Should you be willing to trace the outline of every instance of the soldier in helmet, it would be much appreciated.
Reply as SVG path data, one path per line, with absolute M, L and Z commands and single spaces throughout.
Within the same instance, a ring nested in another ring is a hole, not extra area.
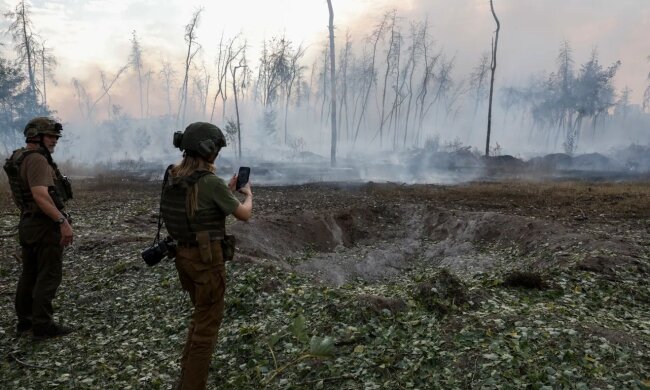
M 169 167 L 166 173 L 170 179 L 163 189 L 161 200 L 162 217 L 169 235 L 177 242 L 175 263 L 183 290 L 188 291 L 194 309 L 181 359 L 181 376 L 178 384 L 180 389 L 203 389 L 206 385 L 211 358 L 224 312 L 225 272 L 223 243 L 225 236 L 225 221 L 227 216 L 232 214 L 237 219 L 246 221 L 252 216 L 252 193 L 249 183 L 238 191 L 246 195 L 243 204 L 233 195 L 237 176 L 232 177 L 228 184 L 215 175 L 216 168 L 214 162 L 221 148 L 226 146 L 225 137 L 219 128 L 210 123 L 198 122 L 189 125 L 183 133 L 177 132 L 174 136 L 174 145 L 184 152 L 182 162 Z
M 64 247 L 70 245 L 73 239 L 73 231 L 64 210 L 66 201 L 72 197 L 71 187 L 66 177 L 62 176 L 51 156 L 61 135 L 62 125 L 49 117 L 38 117 L 29 121 L 24 130 L 26 146 L 14 151 L 3 167 L 8 176 L 13 198 L 21 213 L 19 225 L 19 239 L 22 249 L 22 271 L 17 286 L 15 305 L 18 320 L 16 333 L 20 336 L 32 330 L 35 339 L 41 339 L 59 336 L 70 333 L 71 329 L 54 321 L 52 303 L 62 278 L 62 257 Z

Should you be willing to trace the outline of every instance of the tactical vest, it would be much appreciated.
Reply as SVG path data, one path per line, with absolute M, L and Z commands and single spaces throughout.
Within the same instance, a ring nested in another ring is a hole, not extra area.
M 15 201 L 21 212 L 39 210 L 35 202 L 29 186 L 22 179 L 20 175 L 21 164 L 28 155 L 35 153 L 39 153 L 47 159 L 48 163 L 55 173 L 54 186 L 48 187 L 48 191 L 58 210 L 63 210 L 67 201 L 73 197 L 71 186 L 67 178 L 63 176 L 47 151 L 43 148 L 33 149 L 21 148 L 13 152 L 11 157 L 7 158 L 3 168 L 7 174 L 11 190 Z
M 170 178 L 170 182 L 166 184 L 162 192 L 161 203 L 162 217 L 169 235 L 174 239 L 180 243 L 193 244 L 197 243 L 196 233 L 207 231 L 212 241 L 223 239 L 225 234 L 225 222 L 226 216 L 219 208 L 203 209 L 197 209 L 193 216 L 189 216 L 188 210 L 186 208 L 189 189 L 199 181 L 204 176 L 214 174 L 208 171 L 196 171 L 192 175 L 180 177 Z

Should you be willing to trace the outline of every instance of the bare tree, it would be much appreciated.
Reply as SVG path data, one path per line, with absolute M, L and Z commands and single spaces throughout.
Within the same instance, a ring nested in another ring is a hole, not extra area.
M 650 72 L 648 72 L 648 76 L 647 81 L 648 79 L 648 85 L 645 90 L 643 94 L 643 111 L 647 111 L 650 107 Z M 648 56 L 648 61 L 650 61 L 650 56 Z
M 195 11 L 191 18 L 189 23 L 185 27 L 185 33 L 184 38 L 187 45 L 187 52 L 185 62 L 183 82 L 181 87 L 179 107 L 176 120 L 178 126 L 185 123 L 185 118 L 187 106 L 189 75 L 190 68 L 192 64 L 193 59 L 200 49 L 200 45 L 195 41 L 197 40 L 196 29 L 198 26 L 200 15 L 202 11 L 202 8 Z
M 389 14 L 385 14 L 369 38 L 372 43 L 372 55 L 368 57 L 370 60 L 364 72 L 368 80 L 362 102 L 361 103 L 361 109 L 356 128 L 353 145 L 356 143 L 359 133 L 360 127 L 364 117 L 367 107 L 368 100 L 372 86 L 374 82 L 376 70 L 375 63 L 377 47 L 380 40 L 383 37 L 388 20 Z
M 630 97 L 632 93 L 632 89 L 627 86 L 626 85 L 622 91 L 621 90 L 621 95 L 617 101 L 615 107 L 615 114 L 622 116 L 625 121 L 629 112 L 630 106 Z
M 408 77 L 407 92 L 408 100 L 405 119 L 403 145 L 406 146 L 407 138 L 413 93 L 413 79 L 418 61 L 418 54 L 421 54 L 424 36 L 423 35 L 423 30 L 417 24 L 411 23 L 410 30 L 410 35 L 411 41 L 409 49 L 409 58 L 405 68 L 409 76 L 405 75 L 405 79 Z
M 416 99 L 416 103 L 415 114 L 418 118 L 418 130 L 415 139 L 416 146 L 419 144 L 424 120 L 426 115 L 427 108 L 426 110 L 427 97 L 429 93 L 429 88 L 433 83 L 435 79 L 434 69 L 442 55 L 442 52 L 434 53 L 430 53 L 433 49 L 433 41 L 430 39 L 428 31 L 428 19 L 425 20 L 422 26 L 420 35 L 422 52 L 423 68 L 421 79 L 419 83 L 418 93 Z
M 488 72 L 490 68 L 488 63 L 489 57 L 487 53 L 483 53 L 477 64 L 470 75 L 470 88 L 473 92 L 474 98 L 474 116 L 477 113 L 480 103 L 487 95 L 486 85 Z
M 337 131 L 336 120 L 336 72 L 334 32 L 334 13 L 331 0 L 327 0 L 329 12 L 329 27 L 330 59 L 330 69 L 331 91 L 331 161 L 331 166 L 335 166 L 336 164 Z
M 145 99 L 146 109 L 145 111 L 147 119 L 150 115 L 150 103 L 149 96 L 151 80 L 153 74 L 153 70 L 148 70 L 144 75 L 146 88 L 145 86 Z
M 551 87 L 559 91 L 559 95 L 556 101 L 555 120 L 557 123 L 557 134 L 559 134 L 564 128 L 566 132 L 570 131 L 573 121 L 573 116 L 575 111 L 572 106 L 574 101 L 573 96 L 576 79 L 575 78 L 574 69 L 573 52 L 568 41 L 563 40 L 557 60 L 558 68 L 557 75 L 552 75 L 549 81 L 556 84 Z M 547 133 L 550 135 L 550 131 Z
M 341 132 L 342 124 L 342 118 L 344 112 L 345 114 L 345 120 L 346 138 L 349 140 L 350 131 L 349 124 L 348 87 L 348 69 L 352 54 L 352 45 L 350 33 L 347 30 L 344 48 L 339 53 L 339 79 L 342 89 L 340 95 L 338 115 L 338 123 L 337 128 Z
M 103 72 L 101 72 L 102 86 L 103 93 L 90 105 L 88 115 L 89 119 L 93 117 L 94 110 L 97 105 L 105 96 L 109 95 L 111 89 L 117 81 L 122 74 L 128 69 L 128 65 L 125 65 L 116 72 L 115 76 L 111 79 L 105 79 L 105 76 Z M 109 107 L 113 106 L 109 102 Z
M 494 87 L 494 80 L 497 63 L 497 54 L 498 40 L 500 27 L 500 23 L 494 10 L 493 4 L 493 0 L 490 0 L 490 5 L 492 14 L 494 18 L 496 25 L 495 35 L 492 41 L 492 48 L 491 63 L 490 67 L 491 71 L 490 88 L 489 97 L 488 112 L 487 131 L 486 144 L 485 155 L 489 157 L 490 140 L 491 130 L 492 108 L 493 95 Z
M 327 103 L 328 91 L 328 83 L 330 79 L 329 75 L 328 75 L 330 67 L 329 52 L 329 42 L 326 42 L 323 46 L 320 56 L 320 61 L 323 63 L 318 76 L 319 80 L 322 84 L 319 90 L 322 93 L 318 95 L 321 97 L 320 114 L 320 121 L 322 124 L 328 113 L 325 111 L 327 108 L 328 112 L 330 107 Z
M 402 104 L 405 98 L 404 88 L 406 77 L 407 69 L 401 69 L 401 57 L 403 40 L 401 30 L 398 28 L 395 34 L 395 39 L 392 39 L 394 58 L 394 72 L 393 70 L 394 80 L 393 86 L 394 92 L 394 96 L 391 110 L 388 115 L 389 121 L 389 130 L 392 121 L 393 135 L 393 148 L 397 150 L 398 123 Z
M 294 84 L 296 81 L 301 79 L 301 74 L 305 68 L 299 64 L 299 60 L 303 57 L 305 50 L 300 44 L 294 53 L 291 49 L 289 52 L 289 74 L 285 83 L 284 89 L 285 91 L 285 104 L 284 127 L 284 139 L 285 145 L 288 141 L 288 131 L 287 126 L 288 110 L 294 88 Z
M 216 63 L 217 67 L 217 83 L 216 87 L 218 89 L 214 95 L 210 119 L 212 122 L 217 99 L 217 98 L 221 96 L 222 104 L 222 120 L 225 119 L 227 95 L 227 87 L 226 89 L 228 71 L 233 60 L 235 60 L 244 49 L 245 45 L 240 44 L 236 47 L 234 47 L 240 39 L 241 33 L 229 40 L 224 45 L 223 40 L 223 33 L 220 41 Z
M 448 98 L 449 93 L 451 92 L 454 86 L 454 81 L 452 77 L 452 73 L 455 65 L 455 57 L 447 61 L 443 58 L 441 61 L 438 72 L 434 75 L 435 89 L 435 93 L 431 102 L 427 105 L 425 110 L 422 113 L 426 115 L 433 104 L 438 104 L 435 109 L 438 109 L 440 103 L 444 103 Z M 447 116 L 450 113 L 446 112 Z
M 166 94 L 167 109 L 167 114 L 171 116 L 172 114 L 171 93 L 172 85 L 174 81 L 175 76 L 175 72 L 170 62 L 166 60 L 162 62 L 162 68 L 160 72 L 160 77 L 161 75 L 163 81 Z
M 245 55 L 242 55 L 239 59 L 237 66 L 232 66 L 232 61 L 230 69 L 232 78 L 232 85 L 235 104 L 236 118 L 237 122 L 237 135 L 238 153 L 238 157 L 240 160 L 242 156 L 241 143 L 241 126 L 239 110 L 238 99 L 238 90 L 244 86 L 245 81 L 241 81 L 238 83 L 236 75 L 238 69 L 243 68 L 247 68 L 246 59 Z M 245 53 L 246 42 L 244 42 L 243 47 L 244 47 L 243 52 Z
M 207 101 L 209 93 L 209 89 L 211 77 L 204 62 L 202 62 L 201 67 L 194 67 L 194 74 L 192 78 L 193 84 L 193 95 L 196 100 L 196 104 L 199 108 L 197 113 L 204 117 L 206 116 Z
M 108 105 L 109 113 L 108 115 L 110 120 L 112 106 L 110 92 L 111 89 L 122 74 L 128 69 L 129 65 L 126 65 L 118 70 L 114 77 L 108 78 L 105 72 L 101 71 L 100 74 L 100 80 L 102 84 L 102 92 L 94 101 L 83 85 L 78 79 L 74 78 L 72 79 L 72 83 L 75 89 L 75 93 L 77 98 L 81 114 L 88 122 L 93 122 L 95 109 L 100 101 L 107 96 L 109 101 Z
M 42 83 L 42 89 L 41 93 L 43 105 L 47 105 L 47 79 L 51 80 L 56 86 L 56 80 L 54 79 L 54 75 L 53 68 L 57 66 L 57 61 L 55 57 L 51 54 L 51 49 L 45 47 L 45 40 L 41 45 L 40 56 L 40 60 Z
M 76 96 L 80 112 L 86 120 L 90 121 L 89 114 L 90 113 L 91 101 L 90 97 L 82 83 L 78 79 L 74 78 L 72 80 L 73 87 L 75 88 L 75 96 Z
M 33 106 L 37 104 L 37 95 L 38 89 L 36 77 L 36 64 L 40 61 L 38 60 L 40 49 L 39 44 L 33 30 L 30 12 L 30 6 L 23 0 L 16 5 L 14 11 L 7 12 L 3 15 L 12 20 L 8 29 L 12 37 L 14 43 L 14 47 L 18 55 L 18 60 L 21 65 L 25 66 L 28 76 L 30 92 Z
M 136 71 L 138 79 L 139 94 L 140 110 L 140 117 L 143 118 L 144 116 L 144 107 L 143 84 L 143 73 L 142 50 L 135 30 L 132 31 L 131 46 L 131 52 L 129 58 L 129 65 Z
M 112 97 L 110 94 L 110 87 L 109 85 L 110 83 L 105 72 L 104 71 L 100 71 L 100 80 L 102 85 L 102 89 L 105 93 L 107 98 L 107 117 L 109 121 L 111 119 Z
M 263 43 L 262 56 L 260 59 L 260 66 L 257 79 L 259 95 L 262 103 L 266 108 L 270 108 L 276 103 L 280 91 L 289 77 L 290 73 L 290 57 L 289 55 L 291 43 L 283 34 L 279 37 L 273 37 L 269 40 Z
M 395 56 L 394 51 L 396 48 L 396 10 L 393 10 L 387 14 L 387 18 L 389 21 L 388 29 L 390 30 L 390 36 L 386 58 L 386 66 L 383 83 L 380 119 L 380 125 L 378 130 L 380 141 L 380 147 L 382 146 L 383 140 L 383 130 L 386 119 L 385 114 L 385 103 L 387 90 L 387 86 L 389 74 L 394 68 L 393 64 Z
M 267 41 L 265 40 L 263 44 L 256 86 L 257 95 L 259 99 L 264 107 L 263 120 L 264 127 L 267 133 L 272 134 L 276 133 L 276 117 L 277 119 L 276 105 L 283 90 L 285 90 L 291 79 L 291 58 L 292 54 L 291 43 L 283 34 L 279 37 L 273 37 Z

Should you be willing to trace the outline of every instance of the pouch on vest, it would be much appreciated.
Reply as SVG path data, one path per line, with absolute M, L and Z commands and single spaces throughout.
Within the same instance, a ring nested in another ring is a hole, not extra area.
M 211 244 L 210 239 L 210 235 L 208 231 L 202 231 L 196 233 L 196 239 L 198 243 L 199 253 L 200 251 L 201 260 L 206 263 L 210 263 L 212 261 Z
M 233 260 L 236 248 L 236 237 L 233 235 L 225 234 L 223 239 L 221 240 L 221 244 L 223 259 L 225 261 L 229 261 Z

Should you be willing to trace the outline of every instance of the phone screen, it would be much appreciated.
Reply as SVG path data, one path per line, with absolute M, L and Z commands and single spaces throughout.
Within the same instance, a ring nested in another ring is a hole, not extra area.
M 236 186 L 236 190 L 238 190 L 247 184 L 249 180 L 250 171 L 250 167 L 240 167 L 239 169 L 237 181 Z

